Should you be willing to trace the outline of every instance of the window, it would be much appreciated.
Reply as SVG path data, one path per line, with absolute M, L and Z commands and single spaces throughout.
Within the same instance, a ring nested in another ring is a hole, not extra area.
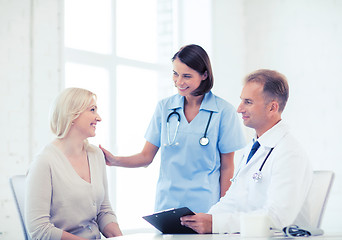
M 121 155 L 130 155 L 141 151 L 144 145 L 144 135 L 155 108 L 158 100 L 174 93 L 173 85 L 171 80 L 172 66 L 170 60 L 174 51 L 174 41 L 173 0 L 103 0 L 99 1 L 87 0 L 68 0 L 64 2 L 65 15 L 64 19 L 65 43 L 64 55 L 65 59 L 65 87 L 73 86 L 87 88 L 98 95 L 98 111 L 103 121 L 98 125 L 96 137 L 88 140 L 95 145 L 101 144 L 114 154 Z M 143 228 L 149 226 L 146 222 L 142 220 L 141 216 L 152 213 L 154 209 L 154 203 L 156 183 L 159 172 L 159 153 L 149 168 L 128 169 L 112 167 L 108 169 L 108 175 L 109 187 L 112 205 L 116 212 L 122 229 L 137 228 Z

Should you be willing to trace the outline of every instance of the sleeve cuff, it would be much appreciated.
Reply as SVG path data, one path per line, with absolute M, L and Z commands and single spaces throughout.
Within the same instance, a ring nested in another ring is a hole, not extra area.
M 112 222 L 117 223 L 117 219 L 115 215 L 110 214 L 106 214 L 100 218 L 98 222 L 99 227 L 101 232 L 102 232 L 107 225 Z

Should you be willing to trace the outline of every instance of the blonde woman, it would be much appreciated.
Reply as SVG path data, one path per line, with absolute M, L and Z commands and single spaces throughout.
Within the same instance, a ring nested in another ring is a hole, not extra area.
M 101 233 L 106 237 L 113 237 L 122 235 L 115 214 L 112 210 L 108 197 L 107 180 L 104 155 L 100 149 L 88 143 L 86 138 L 95 136 L 96 124 L 102 120 L 97 112 L 96 95 L 88 90 L 77 88 L 67 88 L 58 96 L 52 109 L 50 124 L 52 132 L 56 135 L 56 139 L 49 144 L 37 155 L 30 168 L 27 175 L 26 206 L 26 221 L 29 233 L 33 239 L 101 239 Z

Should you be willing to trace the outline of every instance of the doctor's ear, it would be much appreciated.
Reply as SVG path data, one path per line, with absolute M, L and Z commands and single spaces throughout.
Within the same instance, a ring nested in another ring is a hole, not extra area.
M 270 111 L 277 112 L 278 112 L 279 108 L 279 106 L 278 102 L 274 101 L 271 102 Z

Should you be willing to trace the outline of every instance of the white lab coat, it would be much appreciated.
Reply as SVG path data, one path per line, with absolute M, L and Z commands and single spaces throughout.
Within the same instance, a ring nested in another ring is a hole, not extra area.
M 287 127 L 282 120 L 258 139 L 261 146 L 246 165 L 247 157 L 253 143 L 249 144 L 245 149 L 241 162 L 236 167 L 235 179 L 224 197 L 208 211 L 213 216 L 212 233 L 232 233 L 240 231 L 240 215 L 244 213 L 254 213 L 267 214 L 273 223 L 273 227 L 280 229 L 286 226 L 294 223 L 302 207 L 311 184 L 313 172 L 309 159 L 305 153 L 294 138 L 289 132 Z M 259 169 L 266 156 L 274 146 L 274 150 L 270 155 L 261 171 L 263 176 L 259 182 L 255 182 L 252 177 Z

